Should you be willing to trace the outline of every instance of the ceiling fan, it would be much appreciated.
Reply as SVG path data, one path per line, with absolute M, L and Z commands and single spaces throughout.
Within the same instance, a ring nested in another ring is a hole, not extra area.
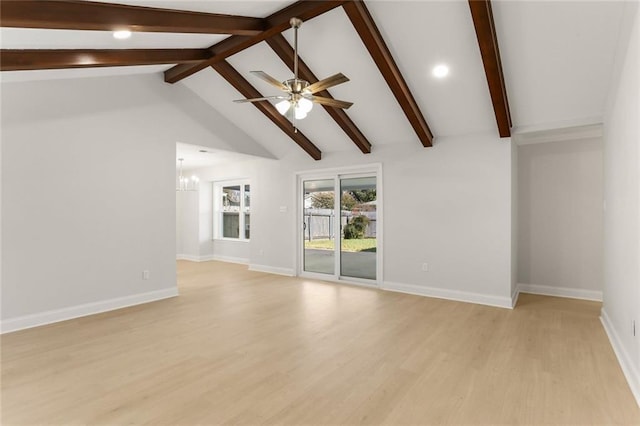
M 320 96 L 315 96 L 314 94 L 350 80 L 342 74 L 342 72 L 311 84 L 309 82 L 298 77 L 298 30 L 302 24 L 302 20 L 294 17 L 290 19 L 291 26 L 294 30 L 294 78 L 281 82 L 263 71 L 251 71 L 251 73 L 286 93 L 285 95 L 246 99 L 235 100 L 234 102 L 256 102 L 275 99 L 281 100 L 275 106 L 279 113 L 289 118 L 293 123 L 295 129 L 295 120 L 304 119 L 311 110 L 314 103 L 345 109 L 349 108 L 354 103 Z

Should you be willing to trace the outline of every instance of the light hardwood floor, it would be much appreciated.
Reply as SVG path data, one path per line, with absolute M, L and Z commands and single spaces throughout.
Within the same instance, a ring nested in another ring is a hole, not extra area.
M 2 424 L 152 424 L 394 424 L 640 424 L 640 414 L 598 318 L 600 303 L 522 294 L 515 311 L 247 271 L 245 266 L 213 262 L 200 263 L 178 262 L 178 277 L 181 297 L 2 336 Z

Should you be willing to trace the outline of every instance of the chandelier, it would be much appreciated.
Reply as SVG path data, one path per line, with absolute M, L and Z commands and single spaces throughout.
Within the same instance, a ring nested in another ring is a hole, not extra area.
M 179 158 L 178 160 L 180 164 L 179 169 L 179 174 L 176 191 L 198 191 L 199 178 L 194 175 L 190 178 L 183 176 L 183 164 L 184 158 Z

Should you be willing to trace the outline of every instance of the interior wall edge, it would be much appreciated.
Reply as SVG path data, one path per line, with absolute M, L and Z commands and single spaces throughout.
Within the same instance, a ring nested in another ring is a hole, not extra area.
M 218 261 L 247 265 L 249 264 L 249 259 L 247 258 L 229 256 L 213 255 L 209 255 L 205 256 L 200 256 L 200 261 L 211 261 L 209 260 Z
M 640 405 L 640 374 L 636 369 L 628 353 L 625 349 L 619 336 L 616 331 L 612 322 L 604 307 L 602 308 L 600 319 L 605 331 L 626 379 L 632 393 L 639 407 Z
M 551 286 L 534 284 L 520 283 L 518 285 L 518 293 L 524 293 L 560 297 L 578 299 L 602 302 L 603 298 L 603 292 L 601 291 Z
M 200 262 L 200 256 L 198 256 L 187 254 L 177 254 L 176 256 L 176 260 L 182 260 L 196 262 Z
M 294 269 L 290 268 L 275 267 L 266 265 L 254 264 L 249 264 L 249 270 L 251 271 L 268 273 L 277 275 L 288 276 L 295 276 L 295 272 Z
M 516 285 L 512 293 L 511 300 L 511 307 L 513 310 L 516 306 L 519 298 L 520 293 L 520 289 L 519 286 Z
M 418 285 L 384 281 L 380 288 L 383 290 L 403 293 L 426 297 L 430 297 L 460 302 L 471 303 L 502 308 L 512 309 L 512 298 L 468 292 L 464 291 L 422 286 Z
M 182 260 L 196 262 L 219 261 L 224 262 L 240 264 L 247 265 L 250 263 L 248 258 L 214 255 L 205 255 L 199 256 L 184 254 L 176 254 L 176 260 Z

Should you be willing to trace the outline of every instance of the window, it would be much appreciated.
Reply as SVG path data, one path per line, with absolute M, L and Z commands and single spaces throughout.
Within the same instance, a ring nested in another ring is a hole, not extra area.
M 250 185 L 246 182 L 222 182 L 215 184 L 214 190 L 214 210 L 216 213 L 214 220 L 215 237 L 225 239 L 250 240 Z

